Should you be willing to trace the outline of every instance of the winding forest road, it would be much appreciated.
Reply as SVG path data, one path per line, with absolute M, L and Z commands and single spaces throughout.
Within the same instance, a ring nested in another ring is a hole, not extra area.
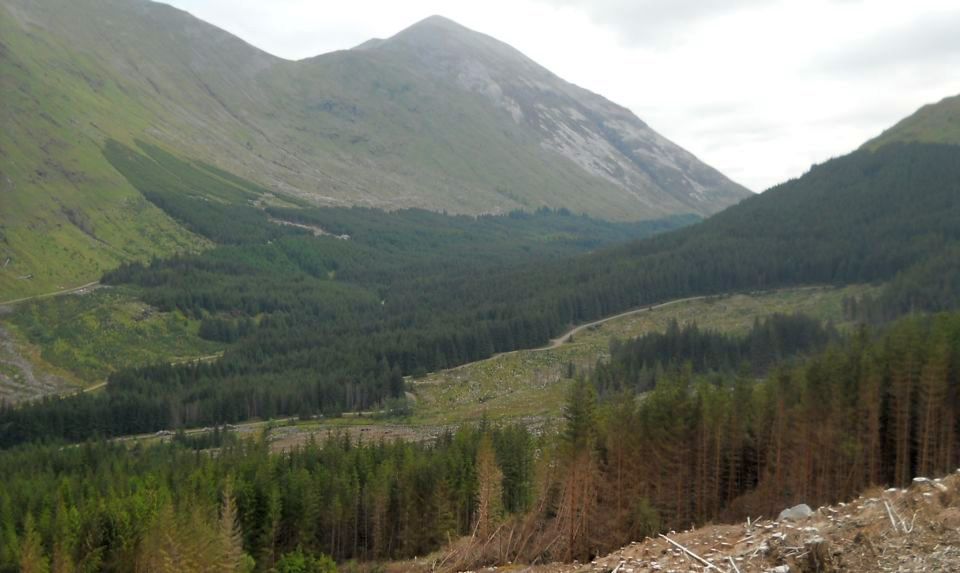
M 705 295 L 676 299 L 642 308 L 638 308 L 574 327 L 559 337 L 552 340 L 548 345 L 538 348 L 512 351 L 502 354 L 508 354 L 525 351 L 534 352 L 556 349 L 568 341 L 573 336 L 583 330 L 614 320 L 637 314 L 651 311 L 683 303 L 704 300 L 711 298 L 729 296 L 737 293 L 722 293 L 724 294 Z M 817 290 L 829 287 L 822 285 L 810 285 L 806 286 L 783 288 L 764 291 L 757 291 L 761 294 L 766 294 L 790 291 Z M 467 366 L 471 363 L 459 367 Z
M 567 342 L 574 336 L 583 330 L 598 326 L 610 321 L 683 303 L 696 301 L 724 295 L 703 295 L 698 296 L 676 299 L 658 304 L 637 308 L 614 315 L 609 316 L 573 327 L 559 337 L 551 339 L 548 344 L 540 347 L 519 349 L 495 354 L 485 358 L 446 369 L 443 371 L 454 371 L 469 367 L 478 363 L 496 359 L 500 357 L 507 356 L 523 352 L 542 352 L 557 349 Z
M 519 349 L 495 354 L 486 358 L 449 368 L 443 371 L 453 371 L 469 367 L 478 363 L 522 352 L 540 352 L 554 350 L 566 343 L 574 336 L 583 330 L 602 325 L 607 322 L 634 315 L 648 312 L 679 304 L 718 297 L 731 296 L 735 292 L 696 296 L 676 299 L 653 305 L 637 308 L 576 326 L 556 338 L 551 339 L 548 344 L 540 347 Z M 760 291 L 756 293 L 766 294 L 789 291 L 816 290 L 828 288 L 824 285 L 810 285 L 806 286 L 792 287 Z
M 555 349 L 561 346 L 570 340 L 570 338 L 583 330 L 598 326 L 610 321 L 678 304 L 706 299 L 716 295 L 705 295 L 672 300 L 662 303 L 635 309 L 576 326 L 559 337 L 551 340 L 549 344 L 545 346 L 529 350 L 534 352 Z

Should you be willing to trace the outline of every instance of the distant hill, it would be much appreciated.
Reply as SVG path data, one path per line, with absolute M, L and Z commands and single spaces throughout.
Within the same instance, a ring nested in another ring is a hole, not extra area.
M 564 81 L 505 44 L 439 17 L 428 18 L 391 38 L 296 62 L 279 59 L 177 9 L 144 0 L 0 0 L 0 94 L 4 107 L 0 137 L 0 191 L 3 195 L 0 300 L 88 281 L 124 260 L 199 248 L 205 244 L 150 204 L 102 158 L 101 148 L 111 139 L 129 145 L 138 139 L 254 181 L 279 197 L 319 205 L 359 205 L 389 208 L 417 207 L 461 213 L 504 213 L 519 208 L 560 207 L 609 219 L 640 220 L 689 213 L 707 216 L 739 201 L 750 193 L 661 136 L 626 109 Z
M 915 142 L 926 143 L 938 143 L 960 145 L 960 95 L 946 98 L 937 103 L 926 105 L 913 114 L 899 122 L 876 138 L 866 143 L 864 147 L 874 149 L 886 144 Z

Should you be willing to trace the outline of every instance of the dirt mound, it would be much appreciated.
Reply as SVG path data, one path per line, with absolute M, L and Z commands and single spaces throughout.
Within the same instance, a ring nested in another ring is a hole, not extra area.
M 495 568 L 500 571 L 528 571 L 532 573 L 579 573 L 594 572 L 617 573 L 679 573 L 709 571 L 720 573 L 909 572 L 960 572 L 960 473 L 940 479 L 916 478 L 908 489 L 871 490 L 852 502 L 818 508 L 808 517 L 792 521 L 750 520 L 743 524 L 709 526 L 634 543 L 588 564 L 557 564 L 537 566 L 510 566 Z

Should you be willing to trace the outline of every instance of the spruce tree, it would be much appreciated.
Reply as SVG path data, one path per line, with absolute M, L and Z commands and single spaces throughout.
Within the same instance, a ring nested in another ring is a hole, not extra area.
M 50 573 L 50 563 L 45 553 L 41 537 L 39 533 L 36 529 L 34 519 L 31 513 L 27 513 L 24 524 L 24 532 L 19 549 L 19 563 L 21 573 Z

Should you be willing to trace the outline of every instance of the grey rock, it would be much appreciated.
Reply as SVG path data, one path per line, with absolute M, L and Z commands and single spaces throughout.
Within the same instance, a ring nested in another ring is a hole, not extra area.
M 791 520 L 795 521 L 806 518 L 812 515 L 813 513 L 812 509 L 807 504 L 800 504 L 784 510 L 778 515 L 778 521 Z

